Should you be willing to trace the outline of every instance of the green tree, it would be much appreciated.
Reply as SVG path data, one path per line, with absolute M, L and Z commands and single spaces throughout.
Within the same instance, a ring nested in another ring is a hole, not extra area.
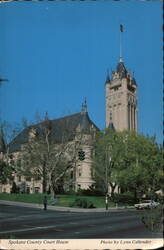
M 54 140 L 54 134 L 52 134 L 51 122 L 48 119 L 40 123 L 40 127 L 30 129 L 28 126 L 29 132 L 29 141 L 25 143 L 22 147 L 20 154 L 15 164 L 16 170 L 19 175 L 23 175 L 27 177 L 32 177 L 35 181 L 35 179 L 39 179 L 42 181 L 43 193 L 49 192 L 53 194 L 58 189 L 58 185 L 62 185 L 60 184 L 63 183 L 63 177 L 68 173 L 70 169 L 72 169 L 76 160 L 77 152 L 78 148 L 81 143 L 81 140 L 69 141 L 68 139 L 70 135 L 70 131 L 63 131 L 62 139 L 60 143 Z
M 13 182 L 11 190 L 11 193 L 18 193 L 19 190 L 14 180 Z
M 0 125 L 0 183 L 2 184 L 6 184 L 8 181 L 13 179 L 12 175 L 13 171 L 12 164 L 11 165 L 12 160 L 9 156 L 9 151 L 7 143 L 7 139 L 9 138 L 9 131 L 8 133 L 9 127 L 9 123 L 5 122 L 1 122 Z
M 162 152 L 159 146 L 156 142 L 154 137 L 147 137 L 138 134 L 134 132 L 124 132 L 125 148 L 125 153 L 123 161 L 124 162 L 123 167 L 118 173 L 117 178 L 119 185 L 125 190 L 134 192 L 135 197 L 140 196 L 150 190 L 154 192 L 161 188 L 161 173 L 163 161 L 162 156 Z
M 93 166 L 94 170 L 93 172 L 93 176 L 98 186 L 102 189 L 107 193 L 108 192 L 108 188 L 109 184 L 111 188 L 111 195 L 113 196 L 114 191 L 118 183 L 117 182 L 117 174 L 121 167 L 123 163 L 123 158 L 125 153 L 125 149 L 123 141 L 123 135 L 121 132 L 117 132 L 113 130 L 108 129 L 106 130 L 98 133 L 96 137 L 96 139 L 94 151 L 94 157 Z
M 163 161 L 162 154 L 162 150 L 156 142 L 154 137 L 146 137 L 142 135 L 137 134 L 136 132 L 130 131 L 117 132 L 112 130 L 108 130 L 98 134 L 96 140 L 95 148 L 94 165 L 94 177 L 97 183 L 101 185 L 104 189 L 104 191 L 108 192 L 108 183 L 110 186 L 112 195 L 117 184 L 121 189 L 121 190 L 127 192 L 127 191 L 135 193 L 134 194 L 135 199 L 150 190 L 154 192 L 162 188 L 163 179 L 162 172 Z
M 7 162 L 1 159 L 0 162 L 0 182 L 1 184 L 5 184 L 9 181 L 7 180 L 12 180 L 13 176 L 12 178 L 13 169 Z

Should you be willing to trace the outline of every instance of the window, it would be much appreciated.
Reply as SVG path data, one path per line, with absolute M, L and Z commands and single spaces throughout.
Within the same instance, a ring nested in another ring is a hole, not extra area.
M 78 174 L 79 178 L 82 174 L 82 170 L 80 169 L 79 169 Z
M 25 179 L 27 180 L 25 181 L 31 181 L 31 177 L 27 176 Z
M 12 182 L 13 181 L 15 180 L 15 176 L 13 174 L 11 177 Z
M 73 179 L 73 171 L 71 171 L 70 176 L 71 179 Z
M 35 178 L 35 181 L 37 181 L 41 180 L 41 177 L 39 176 L 35 176 L 34 180 Z
M 39 193 L 40 188 L 39 187 L 35 187 L 34 191 L 36 192 L 34 193 Z

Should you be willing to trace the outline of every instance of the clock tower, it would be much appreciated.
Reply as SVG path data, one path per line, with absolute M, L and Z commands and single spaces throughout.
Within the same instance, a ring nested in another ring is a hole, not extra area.
M 106 93 L 106 128 L 110 128 L 112 122 L 112 125 L 116 131 L 130 130 L 137 131 L 137 85 L 135 80 L 132 74 L 128 71 L 127 71 L 123 62 L 122 58 L 121 56 L 115 70 L 113 72 L 112 70 L 111 80 L 109 76 L 109 71 L 107 74 L 107 78 L 105 83 Z

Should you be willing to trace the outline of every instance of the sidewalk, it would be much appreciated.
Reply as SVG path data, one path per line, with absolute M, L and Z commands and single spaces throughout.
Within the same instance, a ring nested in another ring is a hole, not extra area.
M 110 206 L 107 211 L 104 206 L 104 208 L 94 208 L 90 209 L 84 208 L 66 207 L 56 206 L 48 205 L 47 208 L 47 210 L 61 211 L 68 212 L 108 212 L 106 211 L 112 212 L 127 211 L 131 211 L 135 210 L 133 206 L 121 207 L 114 207 L 110 208 Z M 2 204 L 14 206 L 27 207 L 34 208 L 43 209 L 43 204 L 26 203 L 22 202 L 9 201 L 5 200 L 0 200 L 0 204 Z

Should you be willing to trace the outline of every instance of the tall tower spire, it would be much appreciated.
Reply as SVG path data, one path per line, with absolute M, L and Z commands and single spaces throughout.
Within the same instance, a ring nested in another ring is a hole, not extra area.
M 87 113 L 87 103 L 86 96 L 83 104 L 82 102 L 82 113 Z
M 119 60 L 115 70 L 114 72 L 113 70 L 112 77 L 109 83 L 108 81 L 105 86 L 106 88 L 106 128 L 110 128 L 112 122 L 115 129 L 115 130 L 119 131 L 128 130 L 132 130 L 137 131 L 137 92 L 136 94 L 137 86 L 136 81 L 129 71 L 127 71 L 125 66 L 123 62 Z
M 48 113 L 47 111 L 46 111 L 44 119 L 45 121 L 49 120 Z
M 110 82 L 109 69 L 107 69 L 107 70 L 106 83 L 109 83 Z

